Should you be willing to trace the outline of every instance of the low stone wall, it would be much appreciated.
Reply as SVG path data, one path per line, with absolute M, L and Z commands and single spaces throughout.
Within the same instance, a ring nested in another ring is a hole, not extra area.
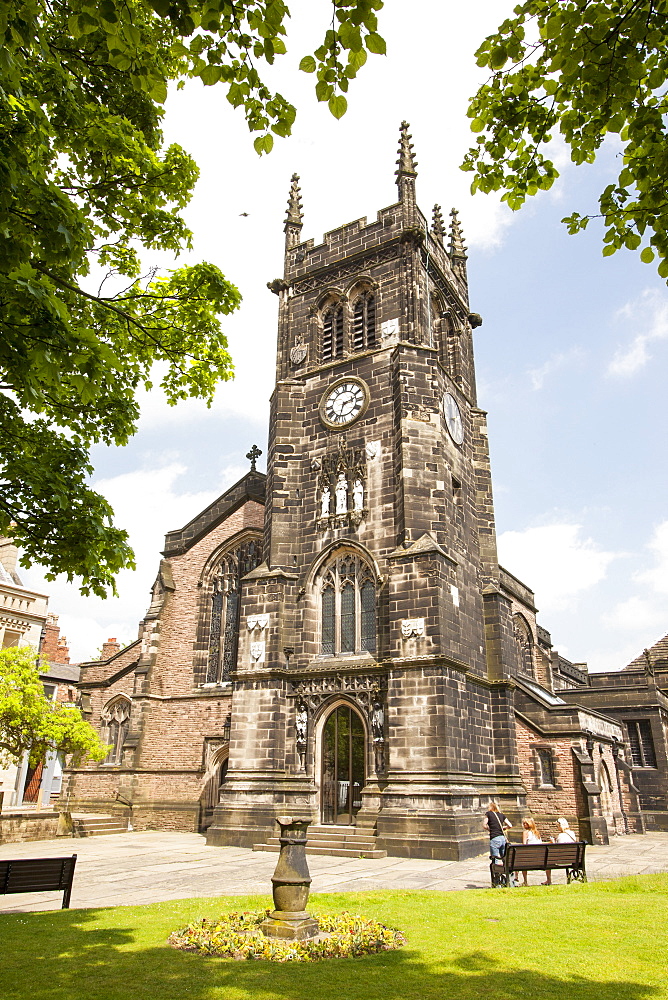
M 44 811 L 27 811 L 4 812 L 0 815 L 0 844 L 54 839 L 58 835 L 59 813 L 45 809 Z

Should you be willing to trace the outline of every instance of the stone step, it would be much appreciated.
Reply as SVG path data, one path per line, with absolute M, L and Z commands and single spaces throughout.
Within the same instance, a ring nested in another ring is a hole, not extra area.
M 365 858 L 383 858 L 387 857 L 387 851 L 373 848 L 360 851 L 359 848 L 346 848 L 333 845 L 312 847 L 309 842 L 305 850 L 307 855 L 320 855 L 342 857 L 358 858 L 362 856 Z M 267 843 L 253 845 L 253 851 L 260 851 L 278 853 L 279 849 L 278 843 L 275 844 Z
M 375 838 L 352 837 L 348 838 L 331 838 L 316 836 L 307 838 L 307 849 L 317 847 L 338 847 L 355 850 L 362 852 L 376 849 L 376 842 Z M 279 848 L 280 842 L 278 837 L 269 837 L 265 842 L 270 845 Z
M 128 829 L 128 821 L 117 817 L 88 814 L 76 814 L 72 816 L 74 837 L 84 837 L 126 833 Z

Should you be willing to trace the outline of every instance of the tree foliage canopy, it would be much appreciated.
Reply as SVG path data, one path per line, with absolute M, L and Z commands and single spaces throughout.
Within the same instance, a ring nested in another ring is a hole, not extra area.
M 34 652 L 30 649 L 14 647 L 0 651 L 0 759 L 17 764 L 28 751 L 31 763 L 35 764 L 44 759 L 48 751 L 57 750 L 66 755 L 74 754 L 79 758 L 104 759 L 110 747 L 101 743 L 96 731 L 82 717 L 78 709 L 55 704 L 46 698 Z
M 648 264 L 658 257 L 658 274 L 668 279 L 668 199 L 665 192 L 668 173 L 668 2 L 664 0 L 526 0 L 477 51 L 478 64 L 492 69 L 492 76 L 470 102 L 471 129 L 481 135 L 466 157 L 463 169 L 475 171 L 472 190 L 503 191 L 503 199 L 515 210 L 531 195 L 550 187 L 559 173 L 543 147 L 558 134 L 568 144 L 574 164 L 592 163 L 605 139 L 612 134 L 622 147 L 621 168 L 616 182 L 607 186 L 600 195 L 599 208 L 606 227 L 603 254 L 610 255 L 622 247 L 641 251 L 641 259 Z M 571 233 L 582 231 L 596 214 L 574 213 L 565 220 Z
M 189 396 L 211 402 L 217 382 L 232 377 L 232 365 L 219 318 L 239 306 L 240 294 L 215 266 L 204 262 L 162 274 L 142 272 L 141 250 L 166 251 L 176 255 L 191 246 L 191 234 L 179 213 L 190 199 L 198 173 L 195 163 L 179 145 L 163 146 L 160 124 L 169 83 L 196 77 L 206 85 L 221 84 L 231 105 L 242 108 L 259 154 L 271 150 L 274 135 L 289 135 L 296 108 L 266 87 L 256 68 L 284 52 L 288 9 L 282 0 L 153 0 L 152 4 L 135 0 L 50 0 L 20 0 L 0 5 L 0 534 L 10 534 L 23 550 L 22 563 L 41 562 L 54 574 L 83 577 L 82 592 L 105 595 L 119 569 L 134 565 L 125 532 L 113 527 L 111 507 L 90 486 L 92 444 L 124 445 L 135 430 L 138 417 L 137 389 L 151 387 L 156 363 L 163 362 L 162 386 L 171 405 Z M 345 91 L 370 52 L 384 52 L 375 14 L 383 0 L 334 0 L 332 22 L 321 45 L 300 67 L 317 75 L 316 92 L 337 118 L 346 111 Z

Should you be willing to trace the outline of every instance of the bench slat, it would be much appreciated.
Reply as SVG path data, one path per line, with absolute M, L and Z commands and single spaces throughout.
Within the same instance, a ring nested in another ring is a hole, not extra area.
M 70 899 L 77 854 L 68 857 L 54 858 L 0 860 L 0 894 L 13 894 L 25 892 L 52 891 L 63 891 L 63 908 L 69 908 Z

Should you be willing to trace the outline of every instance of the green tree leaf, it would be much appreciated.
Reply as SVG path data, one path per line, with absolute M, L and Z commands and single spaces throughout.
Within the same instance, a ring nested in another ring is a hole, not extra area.
M 346 113 L 347 107 L 347 99 L 342 95 L 338 95 L 330 98 L 328 105 L 330 112 L 335 118 L 339 119 Z
M 316 62 L 313 56 L 306 56 L 301 59 L 299 66 L 300 70 L 306 73 L 311 73 L 315 72 L 316 68 Z

